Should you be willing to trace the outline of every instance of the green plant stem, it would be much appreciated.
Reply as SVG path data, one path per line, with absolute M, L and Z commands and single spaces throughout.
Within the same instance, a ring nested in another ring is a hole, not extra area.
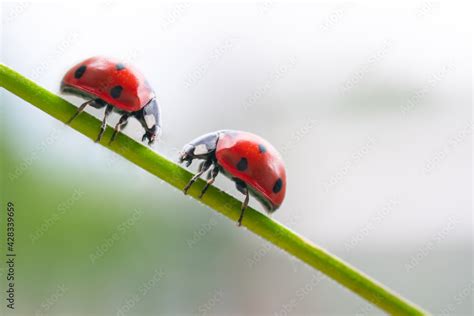
M 383 286 L 340 259 L 295 233 L 288 228 L 257 211 L 249 207 L 246 211 L 243 224 L 248 229 L 328 276 L 388 313 L 400 315 L 419 315 L 426 314 L 422 309 Z M 112 144 L 107 144 L 114 130 L 109 126 L 105 133 L 101 144 L 180 190 L 187 184 L 192 174 L 149 148 L 120 133 Z M 4 88 L 62 122 L 66 122 L 77 110 L 75 106 L 4 65 L 0 64 L 0 86 Z M 239 218 L 241 202 L 215 187 L 211 186 L 206 194 L 201 200 L 197 198 L 205 182 L 199 179 L 191 188 L 187 194 L 235 221 Z M 100 121 L 87 113 L 83 113 L 72 122 L 71 127 L 94 141 L 99 129 Z

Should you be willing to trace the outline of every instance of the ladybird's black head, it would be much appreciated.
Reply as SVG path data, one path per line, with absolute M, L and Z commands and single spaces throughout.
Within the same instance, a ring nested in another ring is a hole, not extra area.
M 219 135 L 216 131 L 213 133 L 209 133 L 202 136 L 185 145 L 179 156 L 179 162 L 182 163 L 186 160 L 186 166 L 188 166 L 192 163 L 193 159 L 202 159 L 206 160 L 210 158 L 215 152 Z
M 186 167 L 188 167 L 192 162 L 194 158 L 193 156 L 194 148 L 192 145 L 188 144 L 187 144 L 179 154 L 179 163 L 182 163 L 186 161 Z

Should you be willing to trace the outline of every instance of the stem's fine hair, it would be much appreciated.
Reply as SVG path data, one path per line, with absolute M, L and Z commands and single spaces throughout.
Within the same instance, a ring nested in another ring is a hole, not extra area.
M 378 307 L 388 313 L 399 315 L 422 315 L 427 314 L 422 309 L 369 277 L 337 257 L 294 232 L 290 229 L 248 206 L 243 224 L 247 229 L 328 276 L 332 279 Z M 158 154 L 149 148 L 123 134 L 119 134 L 111 145 L 107 140 L 113 135 L 113 129 L 108 126 L 104 134 L 104 140 L 100 144 L 175 187 L 182 190 L 193 175 L 175 163 Z M 66 123 L 78 109 L 74 105 L 4 65 L 0 63 L 0 86 L 58 120 Z M 197 200 L 234 221 L 239 219 L 241 202 L 224 192 L 213 186 L 209 187 L 208 191 L 202 199 L 197 198 L 205 184 L 204 180 L 198 180 L 190 189 L 188 194 Z M 70 127 L 94 141 L 100 128 L 101 121 L 84 112 L 71 123 Z M 23 106 L 24 102 L 19 102 L 18 106 Z

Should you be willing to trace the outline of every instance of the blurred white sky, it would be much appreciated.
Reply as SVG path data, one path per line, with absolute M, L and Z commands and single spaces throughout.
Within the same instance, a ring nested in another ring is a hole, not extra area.
M 128 5 L 114 0 L 87 4 L 83 2 L 37 4 L 3 3 L 2 61 L 51 90 L 57 91 L 63 74 L 71 65 L 92 55 L 105 55 L 123 58 L 132 62 L 143 71 L 156 90 L 163 112 L 164 134 L 157 150 L 173 159 L 177 148 L 200 134 L 223 128 L 248 130 L 260 134 L 282 151 L 288 168 L 289 184 L 286 202 L 274 216 L 309 238 L 327 245 L 344 243 L 366 230 L 370 230 L 370 238 L 363 238 L 360 244 L 373 246 L 404 243 L 427 243 L 450 219 L 455 219 L 455 229 L 449 232 L 445 242 L 470 241 L 472 230 L 471 161 L 472 131 L 471 74 L 472 62 L 470 9 L 450 2 L 415 1 L 405 5 L 389 5 L 342 2 L 317 4 L 268 1 L 259 3 L 229 4 L 184 2 L 178 3 Z M 17 137 L 16 149 L 25 156 L 43 139 L 62 125 L 31 108 L 19 106 L 14 112 L 5 113 L 8 132 Z M 98 171 L 111 154 L 71 131 L 64 129 L 64 136 L 49 147 L 44 155 L 61 155 L 67 168 L 68 154 L 83 158 L 87 168 L 96 167 Z M 116 171 L 125 175 L 132 170 L 127 162 L 119 162 L 122 169 Z M 229 182 L 220 178 L 219 185 L 238 195 Z M 139 138 L 138 124 L 132 124 L 127 133 Z M 393 200 L 396 205 L 384 212 L 384 205 Z M 41 163 L 47 167 L 49 162 L 44 158 Z

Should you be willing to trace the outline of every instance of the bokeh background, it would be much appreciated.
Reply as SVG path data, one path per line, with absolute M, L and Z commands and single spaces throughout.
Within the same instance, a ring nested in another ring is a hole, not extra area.
M 286 201 L 274 217 L 314 242 L 326 248 L 433 313 L 455 315 L 472 315 L 472 147 L 471 52 L 469 7 L 448 2 L 414 1 L 405 5 L 350 2 L 296 3 L 271 1 L 225 4 L 187 2 L 156 4 L 110 1 L 89 3 L 78 1 L 49 3 L 1 2 L 1 61 L 55 92 L 64 73 L 72 65 L 94 54 L 122 58 L 141 69 L 156 90 L 162 109 L 164 131 L 161 142 L 153 148 L 173 160 L 184 143 L 203 133 L 225 128 L 251 131 L 265 137 L 280 150 L 286 162 L 289 181 Z M 381 313 L 347 290 L 211 210 L 79 134 L 2 89 L 0 101 L 2 210 L 9 200 L 16 205 L 17 256 L 16 309 L 13 313 L 0 306 L 1 314 L 33 315 L 368 315 Z M 221 177 L 216 185 L 241 198 L 230 181 Z M 142 135 L 137 122 L 131 122 L 125 132 L 137 139 Z M 4 303 L 5 266 L 2 262 L 0 275 Z M 4 235 L 6 213 L 1 211 L 0 232 Z M 76 105 L 82 100 L 68 97 Z M 88 110 L 99 117 L 100 111 Z

